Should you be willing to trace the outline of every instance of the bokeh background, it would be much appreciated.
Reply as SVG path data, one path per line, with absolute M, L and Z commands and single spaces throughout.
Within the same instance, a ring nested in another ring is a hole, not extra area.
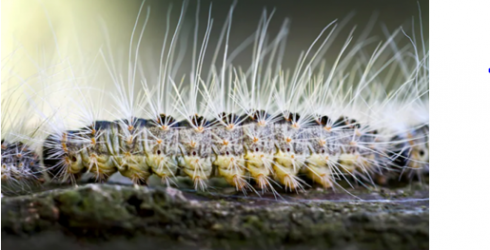
M 101 23 L 106 23 L 114 48 L 127 46 L 129 42 L 138 11 L 143 0 L 6 0 L 1 2 L 2 58 L 21 46 L 35 59 L 41 48 L 49 52 L 55 48 L 54 35 L 62 53 L 75 54 L 73 43 L 78 43 L 84 54 L 91 53 L 98 50 L 105 43 Z M 424 36 L 428 41 L 429 11 L 429 1 L 401 0 L 394 1 L 386 0 L 346 0 L 342 1 L 320 0 L 243 0 L 238 2 L 234 13 L 230 44 L 231 49 L 255 31 L 264 7 L 269 13 L 275 8 L 275 13 L 270 26 L 271 34 L 277 32 L 285 18 L 289 18 L 291 23 L 286 54 L 284 60 L 287 65 L 294 64 L 300 51 L 305 50 L 327 24 L 336 19 L 342 20 L 352 14 L 352 18 L 342 31 L 332 50 L 336 53 L 335 47 L 341 47 L 352 27 L 358 26 L 353 38 L 360 35 L 373 16 L 377 21 L 370 35 L 386 38 L 380 26 L 385 25 L 390 32 L 402 25 L 410 32 L 412 18 L 418 23 L 419 14 L 417 2 L 420 2 Z M 182 1 L 148 0 L 144 3 L 151 8 L 149 20 L 143 37 L 144 50 L 153 52 L 160 49 L 165 28 L 168 8 L 172 5 L 170 24 L 173 28 L 178 19 Z M 209 44 L 216 44 L 219 33 L 233 1 L 223 0 L 219 1 L 204 0 L 200 2 L 200 35 L 204 32 L 209 7 L 212 3 L 213 30 Z M 193 0 L 189 2 L 185 24 L 192 30 L 198 1 Z M 146 6 L 142 14 L 143 20 L 146 13 Z
M 52 82 L 63 82 L 70 70 L 84 77 L 96 73 L 97 77 L 87 77 L 87 83 L 110 91 L 113 85 L 102 60 L 99 51 L 103 51 L 106 57 L 110 48 L 114 56 L 114 60 L 123 73 L 127 69 L 128 49 L 131 36 L 142 0 L 3 0 L 1 4 L 1 21 L 2 84 L 9 86 L 19 84 L 19 79 L 28 79 L 42 71 L 47 71 L 46 75 L 53 76 Z M 324 56 L 327 60 L 334 61 L 350 32 L 355 26 L 354 40 L 364 37 L 364 32 L 369 31 L 369 37 L 374 37 L 380 41 L 387 40 L 387 34 L 402 26 L 409 35 L 415 22 L 417 37 L 422 32 L 426 42 L 429 37 L 429 1 L 401 0 L 347 0 L 341 1 L 319 0 L 239 0 L 234 12 L 230 37 L 230 52 L 256 31 L 263 10 L 266 9 L 268 14 L 275 10 L 269 29 L 271 36 L 275 36 L 286 18 L 291 22 L 283 64 L 283 68 L 294 68 L 301 52 L 306 50 L 324 27 L 334 20 L 345 21 L 345 26 L 340 30 L 331 47 Z M 147 0 L 144 5 L 140 20 L 135 29 L 135 44 L 142 29 L 142 24 L 148 13 L 146 8 L 150 8 L 148 23 L 144 32 L 139 54 L 139 58 L 151 72 L 152 66 L 157 73 L 160 52 L 168 18 L 171 34 L 177 23 L 183 1 Z M 201 0 L 199 4 L 199 37 L 203 39 L 210 5 L 212 4 L 213 27 L 203 70 L 207 71 L 222 28 L 233 1 L 221 1 Z M 192 34 L 196 20 L 198 1 L 190 0 L 188 5 L 179 43 L 180 49 L 186 50 L 179 73 L 189 73 L 191 66 Z M 53 91 L 63 85 L 47 88 L 50 83 L 46 81 L 42 84 L 34 82 L 30 83 L 36 91 L 51 91 L 51 101 L 62 105 L 69 96 L 61 90 Z M 238 55 L 233 64 L 249 67 L 252 56 L 252 45 L 249 49 Z M 86 66 L 90 64 L 90 73 L 84 72 Z M 399 42 L 403 45 L 410 43 L 408 39 Z M 421 15 L 423 26 L 419 26 L 419 15 Z M 166 15 L 171 6 L 170 16 Z M 376 41 L 370 49 L 375 49 Z M 106 36 L 111 39 L 107 44 Z M 6 91 L 2 85 L 2 94 Z M 133 59 L 135 46 L 133 43 Z M 403 36 L 396 38 L 402 40 Z

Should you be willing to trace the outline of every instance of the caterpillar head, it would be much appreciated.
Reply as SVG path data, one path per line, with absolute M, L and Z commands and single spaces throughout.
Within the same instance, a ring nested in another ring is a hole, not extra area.
M 430 126 L 426 125 L 422 127 L 413 131 L 409 134 L 407 136 L 409 140 L 408 142 L 411 148 L 409 156 L 410 158 L 408 165 L 410 168 L 418 170 L 427 170 L 429 162 L 429 127 Z
M 428 125 L 412 130 L 406 133 L 398 135 L 392 138 L 393 143 L 390 155 L 395 166 L 405 169 L 406 168 L 413 170 L 420 170 L 422 171 L 428 169 L 429 159 L 429 143 L 428 134 L 429 132 Z

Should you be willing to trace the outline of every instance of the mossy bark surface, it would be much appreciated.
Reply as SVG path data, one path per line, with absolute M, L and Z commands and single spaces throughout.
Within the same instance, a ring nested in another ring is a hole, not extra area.
M 52 249 L 57 246 L 66 249 L 209 249 L 213 248 L 226 249 L 429 249 L 429 212 L 428 187 L 422 184 L 396 189 L 356 189 L 350 193 L 317 189 L 312 189 L 296 194 L 281 194 L 282 198 L 276 199 L 272 196 L 227 194 L 223 191 L 203 193 L 187 192 L 172 188 L 154 187 L 149 188 L 107 184 L 90 184 L 81 186 L 45 191 L 29 195 L 2 198 L 2 245 L 8 249 Z

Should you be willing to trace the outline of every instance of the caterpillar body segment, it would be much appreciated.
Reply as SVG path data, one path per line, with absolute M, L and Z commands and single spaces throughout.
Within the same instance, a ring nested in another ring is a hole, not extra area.
M 273 164 L 275 148 L 274 141 L 274 128 L 273 117 L 264 110 L 258 110 L 250 113 L 243 127 L 244 131 L 244 142 L 245 154 L 244 158 L 247 169 L 251 177 L 256 183 L 258 188 L 264 191 L 270 189 L 274 192 L 275 191 L 271 183 L 273 171 Z
M 376 184 L 373 176 L 383 171 L 390 164 L 384 164 L 381 159 L 386 155 L 386 149 L 379 137 L 377 130 L 373 130 L 370 126 L 361 125 L 357 120 L 345 117 L 341 117 L 336 122 L 335 126 L 341 128 L 339 133 L 341 133 L 340 140 L 340 145 L 341 153 L 338 162 L 346 176 L 355 180 L 355 182 L 365 185 L 366 182 L 372 185 Z
M 320 116 L 313 125 L 305 129 L 305 136 L 309 141 L 309 147 L 310 151 L 306 159 L 306 166 L 303 171 L 310 179 L 326 188 L 332 187 L 334 180 L 340 173 L 339 167 L 337 166 L 341 151 L 340 150 L 340 145 L 335 131 L 332 131 L 330 120 L 327 116 Z
M 202 116 L 195 115 L 188 120 L 185 120 L 180 123 L 179 132 L 179 146 L 182 154 L 178 158 L 178 164 L 184 174 L 191 178 L 193 181 L 196 189 L 204 190 L 208 187 L 206 183 L 213 173 L 212 163 L 215 157 L 212 150 L 212 140 L 211 131 L 209 127 L 209 122 Z
M 339 162 L 342 166 L 342 170 L 346 173 L 353 174 L 358 171 L 362 168 L 362 164 L 361 155 L 359 151 L 359 145 L 358 143 L 360 135 L 359 131 L 360 125 L 355 119 L 350 119 L 346 117 L 341 117 L 335 122 L 334 127 L 339 129 L 337 129 L 337 134 L 341 153 L 339 157 Z
M 115 155 L 114 149 L 112 144 L 113 142 L 114 129 L 115 124 L 113 122 L 105 121 L 96 121 L 91 125 L 81 130 L 82 136 L 90 141 L 90 144 L 81 151 L 82 161 L 84 168 L 95 176 L 97 181 L 106 181 L 110 176 L 118 171 L 114 157 Z
M 377 130 L 370 130 L 362 129 L 359 131 L 360 135 L 358 141 L 358 150 L 360 157 L 361 166 L 361 170 L 365 171 L 371 176 L 379 174 L 383 172 L 383 170 L 389 168 L 388 158 L 387 153 L 387 145 L 382 143 L 383 142 L 380 137 Z
M 132 118 L 127 120 L 119 120 L 114 123 L 116 134 L 113 135 L 113 140 L 112 144 L 114 148 L 115 155 L 114 157 L 116 166 L 119 172 L 124 176 L 129 178 L 136 184 L 145 184 L 152 173 L 150 167 L 146 162 L 145 148 L 147 148 L 147 132 L 146 127 L 149 121 L 139 118 Z
M 154 121 L 148 121 L 146 135 L 147 141 L 145 145 L 146 162 L 151 169 L 152 172 L 168 185 L 171 180 L 177 176 L 178 166 L 176 158 L 180 151 L 178 142 L 179 132 L 177 128 L 179 124 L 173 117 L 162 114 Z
M 302 187 L 301 181 L 297 176 L 301 169 L 305 167 L 306 160 L 309 153 L 308 146 L 308 142 L 306 128 L 308 124 L 301 121 L 300 115 L 296 113 L 284 112 L 275 122 L 274 128 L 275 138 L 275 143 L 277 150 L 274 156 L 274 162 L 273 166 L 274 170 L 274 176 L 277 181 L 291 191 Z
M 237 190 L 246 191 L 246 189 L 251 187 L 247 181 L 247 175 L 245 161 L 245 150 L 243 146 L 244 136 L 244 131 L 241 123 L 243 123 L 247 118 L 247 116 L 239 116 L 233 113 L 227 114 L 223 112 L 219 116 L 214 125 L 211 129 L 211 133 L 213 138 L 213 150 L 216 155 L 216 159 L 213 161 L 213 165 L 217 170 L 217 174 L 225 179 L 227 183 L 235 187 Z

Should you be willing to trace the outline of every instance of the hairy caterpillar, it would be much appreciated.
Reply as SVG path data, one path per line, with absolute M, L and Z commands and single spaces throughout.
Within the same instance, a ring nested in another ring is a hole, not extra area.
M 340 181 L 365 185 L 385 182 L 393 175 L 419 175 L 428 169 L 428 53 L 424 47 L 421 53 L 416 42 L 401 29 L 396 30 L 367 54 L 366 49 L 372 40 L 353 42 L 352 31 L 334 60 L 325 61 L 323 57 L 344 23 L 332 22 L 325 27 L 307 50 L 299 56 L 297 66 L 291 71 L 282 67 L 289 22 L 285 22 L 278 33 L 271 38 L 268 28 L 272 17 L 264 11 L 255 33 L 233 51 L 228 42 L 232 29 L 233 3 L 223 27 L 211 62 L 205 62 L 213 23 L 210 6 L 204 36 L 199 36 L 199 24 L 194 26 L 191 70 L 186 74 L 178 76 L 178 68 L 184 56 L 177 55 L 187 5 L 185 1 L 173 33 L 167 25 L 156 74 L 151 73 L 139 58 L 140 47 L 149 13 L 143 21 L 141 33 L 136 34 L 136 27 L 141 24 L 142 3 L 131 38 L 126 70 L 118 69 L 108 42 L 99 55 L 112 82 L 112 93 L 107 94 L 84 77 L 94 72 L 71 71 L 62 75 L 71 81 L 66 82 L 39 77 L 46 89 L 69 88 L 68 102 L 55 104 L 50 93 L 29 102 L 44 121 L 43 137 L 36 137 L 33 144 L 42 159 L 42 165 L 50 179 L 60 182 L 76 182 L 85 172 L 93 175 L 97 181 L 105 181 L 117 172 L 137 184 L 145 184 L 151 175 L 156 175 L 169 185 L 177 176 L 186 176 L 192 180 L 196 189 L 205 190 L 209 179 L 214 176 L 222 177 L 239 191 L 269 190 L 276 195 L 278 186 L 292 192 L 315 184 L 328 188 L 335 188 Z M 251 45 L 251 65 L 234 65 L 233 57 Z M 79 111 L 72 114 L 58 114 L 59 107 L 69 104 Z M 2 134 L 2 162 L 12 155 L 8 149 L 14 147 L 7 144 L 4 151 Z M 396 41 L 400 37 L 410 40 L 409 45 L 399 48 Z M 4 169 L 2 164 L 2 174 L 7 179 L 19 179 Z M 73 61 L 61 61 L 68 68 L 72 68 Z M 204 64 L 209 64 L 209 72 L 203 72 Z M 102 103 L 111 103 L 116 109 L 109 108 Z M 16 143 L 14 139 L 4 138 L 9 143 Z M 89 63 L 83 62 L 77 66 L 86 67 Z

